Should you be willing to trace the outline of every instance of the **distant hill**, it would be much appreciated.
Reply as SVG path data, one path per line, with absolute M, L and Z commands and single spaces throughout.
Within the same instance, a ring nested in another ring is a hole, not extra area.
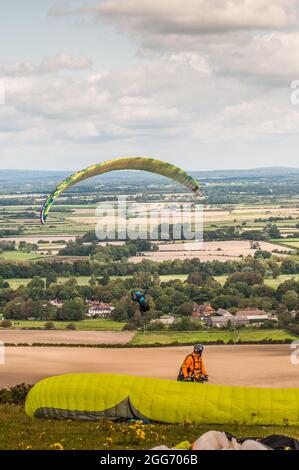
M 208 177 L 239 177 L 254 176 L 258 177 L 269 176 L 276 176 L 299 175 L 299 168 L 285 167 L 261 167 L 263 168 L 243 169 L 215 170 L 206 170 L 186 171 L 195 176 Z M 42 177 L 43 178 L 61 178 L 69 176 L 72 172 L 70 171 L 58 171 L 36 170 L 14 170 L 9 169 L 5 170 L 0 170 L 0 179 L 9 178 L 14 179 L 18 178 L 33 179 Z M 128 170 L 130 171 L 121 171 L 117 172 L 117 177 L 122 176 L 126 177 L 131 174 L 132 176 L 139 175 L 139 172 Z M 110 177 L 115 176 L 115 172 L 101 176 Z
M 228 177 L 238 178 L 255 177 L 259 178 L 264 177 L 287 176 L 294 176 L 299 175 L 299 168 L 285 167 L 263 167 L 259 168 L 240 170 L 236 169 L 230 170 L 221 170 L 199 171 L 193 171 L 189 172 L 196 177 L 217 178 Z
M 50 192 L 62 180 L 71 174 L 69 171 L 53 171 L 31 170 L 0 170 L 0 185 L 2 192 L 27 192 L 31 191 L 44 192 Z M 205 182 L 221 181 L 226 182 L 239 180 L 251 180 L 283 178 L 297 179 L 299 176 L 299 168 L 279 167 L 267 167 L 244 170 L 230 170 L 192 171 L 188 172 L 194 177 Z M 126 185 L 135 184 L 139 186 L 143 181 L 149 184 L 162 184 L 168 181 L 166 178 L 151 173 L 143 172 L 141 177 L 140 172 L 129 170 L 109 173 L 86 181 L 80 184 L 79 187 L 88 187 L 91 191 L 102 183 L 103 179 L 112 184 L 117 184 Z

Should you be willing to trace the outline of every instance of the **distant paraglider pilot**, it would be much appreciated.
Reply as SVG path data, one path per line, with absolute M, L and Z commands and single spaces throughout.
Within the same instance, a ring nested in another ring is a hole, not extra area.
M 138 302 L 140 311 L 142 313 L 144 313 L 150 310 L 150 307 L 148 302 L 145 297 L 147 290 L 146 288 L 144 295 L 139 291 L 137 291 L 131 292 L 131 297 L 134 302 Z
M 180 369 L 177 379 L 178 381 L 195 382 L 204 383 L 202 382 L 208 381 L 208 376 L 204 364 L 202 357 L 203 349 L 204 351 L 204 346 L 200 344 L 195 344 L 193 352 L 186 357 Z

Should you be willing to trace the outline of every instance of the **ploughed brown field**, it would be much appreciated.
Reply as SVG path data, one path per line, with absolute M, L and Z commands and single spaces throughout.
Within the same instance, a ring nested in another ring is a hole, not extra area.
M 177 259 L 187 259 L 198 258 L 203 262 L 216 260 L 221 261 L 236 261 L 240 260 L 240 257 L 253 256 L 255 252 L 250 246 L 250 242 L 246 240 L 233 240 L 231 241 L 217 241 L 197 243 L 193 243 L 189 242 L 172 244 L 163 243 L 159 243 L 159 251 L 155 252 L 147 252 L 140 256 L 130 257 L 130 262 L 138 263 L 145 259 L 158 262 Z M 280 246 L 272 243 L 261 241 L 259 244 L 262 250 L 266 250 L 272 252 L 275 250 L 285 250 Z M 278 256 L 285 256 L 281 254 Z
M 170 379 L 175 379 L 180 365 L 187 354 L 192 351 L 190 347 L 143 348 L 108 349 L 94 348 L 17 347 L 6 347 L 6 365 L 0 365 L 0 387 L 11 386 L 21 382 L 34 383 L 41 379 L 49 376 L 70 373 L 109 373 L 134 375 Z M 204 355 L 206 367 L 209 374 L 211 383 L 227 385 L 255 386 L 264 387 L 299 387 L 299 365 L 292 365 L 290 359 L 292 350 L 289 345 L 228 345 L 226 346 L 207 346 Z
M 105 331 L 59 331 L 47 330 L 49 331 L 41 330 L 3 330 L 0 334 L 0 340 L 6 344 L 26 344 L 31 345 L 35 343 L 54 344 L 85 344 L 89 345 L 100 344 L 126 344 L 132 340 L 135 333 L 128 331 L 121 332 Z

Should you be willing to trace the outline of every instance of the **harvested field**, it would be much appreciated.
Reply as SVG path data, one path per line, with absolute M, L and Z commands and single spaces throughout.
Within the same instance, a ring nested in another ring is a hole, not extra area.
M 51 330 L 47 331 L 43 330 L 4 330 L 0 332 L 0 340 L 5 343 L 18 344 L 29 344 L 31 345 L 35 343 L 60 344 L 125 344 L 131 341 L 134 335 L 134 332 L 93 331 L 55 331 Z
M 191 347 L 177 347 L 128 349 L 109 349 L 33 347 L 7 347 L 6 352 L 6 365 L 0 365 L 0 387 L 9 386 L 22 382 L 33 383 L 48 376 L 70 373 L 117 373 L 169 379 L 175 379 L 179 368 L 185 356 L 191 351 Z M 205 364 L 212 383 L 231 385 L 270 387 L 299 387 L 299 366 L 292 365 L 290 361 L 291 350 L 289 345 L 229 345 L 225 346 L 205 346 Z
M 221 261 L 236 260 L 242 256 L 254 255 L 255 251 L 250 248 L 250 242 L 245 240 L 235 241 L 221 241 L 197 243 L 187 243 L 183 244 L 179 243 L 175 244 L 159 244 L 160 252 L 145 253 L 144 256 L 130 258 L 130 261 L 137 263 L 145 259 L 149 259 L 153 261 L 160 261 L 176 259 L 193 258 L 198 258 L 202 261 L 210 261 L 217 260 Z M 275 250 L 283 250 L 282 247 L 273 243 L 263 242 L 259 242 L 262 249 L 271 252 Z

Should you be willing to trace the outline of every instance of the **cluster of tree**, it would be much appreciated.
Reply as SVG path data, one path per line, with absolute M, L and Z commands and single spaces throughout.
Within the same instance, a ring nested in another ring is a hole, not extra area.
M 26 320 L 30 319 L 47 320 L 81 321 L 85 316 L 86 310 L 85 301 L 80 292 L 76 292 L 77 281 L 71 280 L 65 284 L 61 290 L 61 296 L 65 302 L 58 308 L 50 303 L 52 297 L 50 288 L 47 288 L 43 280 L 35 276 L 27 287 L 22 287 L 14 291 L 0 282 L 0 287 L 3 286 L 0 290 L 0 302 L 2 314 L 6 320 Z
M 223 262 L 216 260 L 205 262 L 201 262 L 198 258 L 157 262 L 145 259 L 140 263 L 134 263 L 126 261 L 116 262 L 103 262 L 97 259 L 91 260 L 87 259 L 73 262 L 58 261 L 54 261 L 50 263 L 46 261 L 40 261 L 33 263 L 24 263 L 4 262 L 0 263 L 0 277 L 7 279 L 25 279 L 37 276 L 48 279 L 52 283 L 58 277 L 94 276 L 98 277 L 117 276 L 131 276 L 138 272 L 158 273 L 159 275 L 182 274 L 189 274 L 195 272 L 205 273 L 211 276 L 218 276 L 244 270 L 253 263 L 258 261 L 260 266 L 262 266 L 266 277 L 276 277 L 282 274 L 299 274 L 299 263 L 296 258 L 287 257 L 281 263 L 276 261 L 272 256 L 269 260 L 267 255 L 259 256 L 259 253 L 256 258 L 262 258 L 255 260 L 251 257 L 241 258 L 237 261 L 231 261 Z
M 26 320 L 30 319 L 41 320 L 77 321 L 84 319 L 86 311 L 86 307 L 83 300 L 81 298 L 65 301 L 61 307 L 56 308 L 48 302 L 39 300 L 26 300 L 22 297 L 16 297 L 5 305 L 3 312 L 4 318 L 8 320 Z
M 106 266 L 95 260 L 70 264 L 64 263 L 0 264 L 0 271 L 2 275 L 0 279 L 0 304 L 1 312 L 6 319 L 16 319 L 37 318 L 45 320 L 59 320 L 74 321 L 83 318 L 86 310 L 85 303 L 86 299 L 100 300 L 111 303 L 116 307 L 112 314 L 115 320 L 128 322 L 129 327 L 141 326 L 152 319 L 171 312 L 180 317 L 189 317 L 194 303 L 210 302 L 215 309 L 222 308 L 234 311 L 248 307 L 254 307 L 283 314 L 299 310 L 299 282 L 292 280 L 284 282 L 276 290 L 263 283 L 266 277 L 276 277 L 282 272 L 294 274 L 299 272 L 299 265 L 295 258 L 286 258 L 280 265 L 273 259 L 266 256 L 246 257 L 238 262 L 229 262 L 223 263 L 215 261 L 202 263 L 197 259 L 180 261 L 180 260 L 157 263 L 146 261 L 137 265 L 128 263 L 114 263 Z M 141 289 L 149 287 L 148 298 L 152 310 L 142 317 L 135 302 L 131 303 L 130 290 Z M 11 267 L 11 274 L 15 274 L 14 269 L 18 269 L 19 277 L 33 278 L 27 286 L 22 286 L 15 290 L 11 289 L 8 281 L 3 280 L 7 275 L 7 267 Z M 74 277 L 61 284 L 57 282 L 57 277 L 63 275 L 89 275 L 91 278 L 88 285 L 80 286 Z M 160 282 L 160 274 L 189 274 L 186 282 L 175 280 Z M 223 287 L 213 276 L 227 273 L 228 277 Z M 63 302 L 63 306 L 57 309 L 49 303 L 53 298 Z M 283 316 L 282 324 L 294 325 L 294 317 L 285 320 Z M 128 276 L 111 280 L 110 275 Z
M 275 224 L 269 224 L 262 230 L 256 230 L 254 229 L 250 230 L 246 230 L 242 232 L 240 236 L 242 239 L 259 241 L 263 240 L 272 239 L 276 239 L 281 238 L 281 234 L 278 228 Z
M 235 272 L 228 276 L 226 283 L 223 287 L 210 275 L 205 272 L 192 272 L 184 283 L 178 280 L 161 282 L 158 273 L 153 275 L 147 272 L 141 272 L 129 278 L 112 280 L 107 279 L 105 283 L 93 276 L 88 285 L 80 286 L 75 279 L 70 279 L 64 284 L 53 283 L 47 284 L 43 279 L 36 277 L 25 287 L 21 287 L 16 290 L 11 290 L 3 280 L 0 292 L 0 305 L 5 318 L 28 318 L 55 319 L 73 321 L 81 318 L 85 311 L 84 303 L 86 299 L 101 300 L 105 302 L 110 302 L 116 307 L 113 313 L 113 318 L 118 321 L 128 321 L 137 326 L 163 314 L 171 312 L 179 316 L 186 317 L 190 316 L 193 303 L 201 303 L 210 302 L 215 309 L 223 308 L 234 311 L 248 307 L 255 307 L 268 311 L 285 312 L 299 309 L 299 283 L 294 280 L 290 280 L 283 283 L 275 290 L 264 283 L 264 266 L 257 260 L 253 260 L 251 266 L 243 267 L 243 271 Z M 149 287 L 148 298 L 152 310 L 144 316 L 139 315 L 138 306 L 130 301 L 130 291 L 145 286 Z M 63 303 L 63 307 L 56 309 L 48 303 L 52 299 L 60 299 Z
M 38 244 L 26 242 L 27 241 L 20 241 L 19 245 L 18 246 L 18 250 L 22 252 L 28 253 L 33 252 L 38 250 L 39 248 Z
M 299 311 L 299 282 L 292 280 L 281 284 L 277 290 L 264 284 L 263 275 L 258 271 L 245 271 L 230 275 L 223 287 L 214 279 L 210 276 L 199 273 L 193 273 L 184 284 L 177 280 L 150 286 L 149 297 L 153 310 L 144 317 L 140 317 L 137 307 L 131 304 L 129 297 L 125 295 L 118 300 L 117 306 L 113 313 L 113 319 L 120 321 L 128 321 L 131 328 L 139 326 L 153 318 L 158 318 L 163 314 L 172 313 L 178 317 L 190 319 L 194 303 L 200 303 L 210 302 L 214 309 L 224 308 L 234 313 L 239 310 L 249 307 L 254 307 L 270 312 L 276 312 L 279 317 L 287 312 Z M 297 321 L 289 314 L 288 322 L 281 321 L 280 326 L 284 327 L 293 324 Z M 176 321 L 174 328 L 188 329 L 185 324 L 179 326 Z
M 292 215 L 290 216 L 271 216 L 267 218 L 258 218 L 254 219 L 255 224 L 256 223 L 260 223 L 261 222 L 263 223 L 268 222 L 275 223 L 281 221 L 285 221 L 292 220 L 294 219 Z
M 204 231 L 204 241 L 223 240 L 221 241 L 230 240 L 239 240 L 237 239 L 261 241 L 273 238 L 280 238 L 281 236 L 279 229 L 276 225 L 267 225 L 263 230 L 253 229 L 244 230 L 244 224 L 237 226 L 228 226 Z
M 0 252 L 9 251 L 14 251 L 16 248 L 16 246 L 15 242 L 11 241 L 0 241 Z
M 204 241 L 208 241 L 221 240 L 223 241 L 228 240 L 235 240 L 239 238 L 240 238 L 240 233 L 239 229 L 235 226 L 229 226 L 225 227 L 217 228 L 210 230 L 208 230 L 204 231 Z
M 79 238 L 74 241 L 70 241 L 65 248 L 59 251 L 59 255 L 64 256 L 91 256 L 95 259 L 105 262 L 110 261 L 120 261 L 136 255 L 137 253 L 149 251 L 153 251 L 158 248 L 147 240 L 141 240 L 129 241 L 122 246 L 114 245 L 102 246 L 97 243 L 99 242 L 94 240 L 89 243 Z
M 38 212 L 30 211 L 19 211 L 15 212 L 5 212 L 2 214 L 1 214 L 4 218 L 9 219 L 34 219 L 38 218 Z
M 280 177 L 280 182 L 277 181 L 277 176 L 269 176 L 260 178 L 254 175 L 252 178 L 242 178 L 238 177 L 232 178 L 222 178 L 211 180 L 214 185 L 204 185 L 204 190 L 206 197 L 206 203 L 211 204 L 221 204 L 225 205 L 229 204 L 252 203 L 256 203 L 258 197 L 263 197 L 263 202 L 267 196 L 267 200 L 276 200 L 280 196 L 293 196 L 298 195 L 299 189 L 298 176 L 293 178 L 288 176 L 284 178 Z
M 18 236 L 23 234 L 23 227 L 20 226 L 20 227 L 12 229 L 1 229 L 0 232 L 0 238 L 3 238 L 11 236 Z M 1 203 L 2 205 L 2 202 Z
M 16 197 L 10 198 L 9 197 L 1 199 L 1 206 L 8 206 L 6 207 L 13 206 L 28 206 L 26 205 L 33 203 L 33 205 L 36 201 L 33 197 L 31 198 L 14 198 Z

